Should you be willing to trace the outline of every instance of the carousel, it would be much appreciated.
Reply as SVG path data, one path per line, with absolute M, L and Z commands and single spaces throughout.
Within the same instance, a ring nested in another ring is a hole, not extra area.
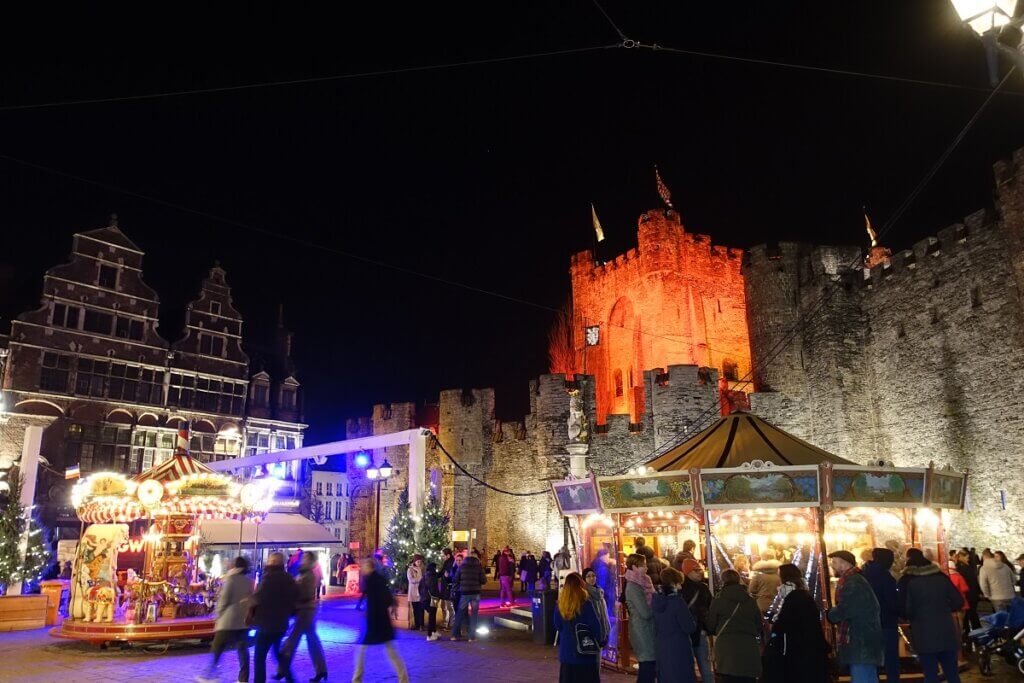
M 132 478 L 112 472 L 97 472 L 75 484 L 71 499 L 83 527 L 73 564 L 68 618 L 50 632 L 53 636 L 99 643 L 211 638 L 214 631 L 216 598 L 220 585 L 220 570 L 203 563 L 203 520 L 237 520 L 240 526 L 247 520 L 260 520 L 268 511 L 273 494 L 261 480 L 243 485 L 227 475 L 214 472 L 188 455 L 188 425 L 179 430 L 176 453 L 168 460 Z
M 713 593 L 725 569 L 736 569 L 745 581 L 757 571 L 758 563 L 796 563 L 823 612 L 832 606 L 836 580 L 830 576 L 827 553 L 847 549 L 862 561 L 873 547 L 893 549 L 898 570 L 908 548 L 918 547 L 945 569 L 944 532 L 948 511 L 963 509 L 967 475 L 947 469 L 897 467 L 881 460 L 863 467 L 796 438 L 751 413 L 735 412 L 651 461 L 621 476 L 600 476 L 552 483 L 557 502 L 578 537 L 580 565 L 594 567 L 603 583 L 613 634 L 602 657 L 607 665 L 627 672 L 633 665 L 625 616 L 617 600 L 627 556 L 635 552 L 641 538 L 667 566 L 685 546 L 705 567 Z M 823 627 L 831 642 L 832 631 L 823 618 Z M 913 657 L 903 644 L 908 663 Z

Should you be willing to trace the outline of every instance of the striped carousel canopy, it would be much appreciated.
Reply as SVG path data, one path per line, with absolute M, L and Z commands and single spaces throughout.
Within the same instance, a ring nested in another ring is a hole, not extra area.
M 152 480 L 164 483 L 181 479 L 188 475 L 204 473 L 213 473 L 213 471 L 205 465 L 195 460 L 185 453 L 175 453 L 170 459 L 139 474 L 133 480 L 137 482 Z
M 721 418 L 710 426 L 667 452 L 648 462 L 647 466 L 659 471 L 688 470 L 692 468 L 734 468 L 755 460 L 770 462 L 776 466 L 797 465 L 814 465 L 826 462 L 851 465 L 856 464 L 815 446 L 784 431 L 755 415 L 741 410 Z

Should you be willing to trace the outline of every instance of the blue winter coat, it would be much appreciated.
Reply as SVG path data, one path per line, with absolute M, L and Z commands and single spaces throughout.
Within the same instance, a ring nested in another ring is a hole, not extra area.
M 897 590 L 897 581 L 887 569 L 873 560 L 864 563 L 861 573 L 871 586 L 879 604 L 880 610 L 880 622 L 882 628 L 894 628 L 898 625 L 899 605 Z
M 698 627 L 686 603 L 677 591 L 654 594 L 652 608 L 655 630 L 655 642 L 658 683 L 695 683 L 694 660 L 690 636 Z
M 577 623 L 583 623 L 587 625 L 595 637 L 599 637 L 602 627 L 592 601 L 586 600 L 579 614 L 572 620 L 565 620 L 556 606 L 554 613 L 554 627 L 558 631 L 559 661 L 566 664 L 577 665 L 588 665 L 595 664 L 599 659 L 600 655 L 582 655 L 577 652 L 575 627 Z

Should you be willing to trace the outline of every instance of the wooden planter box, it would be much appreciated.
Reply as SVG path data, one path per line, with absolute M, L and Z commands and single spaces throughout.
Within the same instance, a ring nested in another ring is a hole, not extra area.
M 395 598 L 395 607 L 392 613 L 392 625 L 396 628 L 400 628 L 407 629 L 411 628 L 413 621 L 413 614 L 411 608 L 409 607 L 407 594 L 398 594 L 394 596 Z
M 25 595 L 21 596 L 6 596 L 0 597 L 0 632 L 43 628 L 46 624 L 48 600 L 45 595 Z

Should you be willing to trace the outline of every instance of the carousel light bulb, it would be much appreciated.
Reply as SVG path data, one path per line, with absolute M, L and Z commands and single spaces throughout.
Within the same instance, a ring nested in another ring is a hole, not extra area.
M 793 516 L 788 513 L 783 516 L 783 520 L 786 522 L 792 522 L 793 520 Z
M 653 519 L 654 517 L 654 513 L 649 511 L 647 515 L 648 519 Z

